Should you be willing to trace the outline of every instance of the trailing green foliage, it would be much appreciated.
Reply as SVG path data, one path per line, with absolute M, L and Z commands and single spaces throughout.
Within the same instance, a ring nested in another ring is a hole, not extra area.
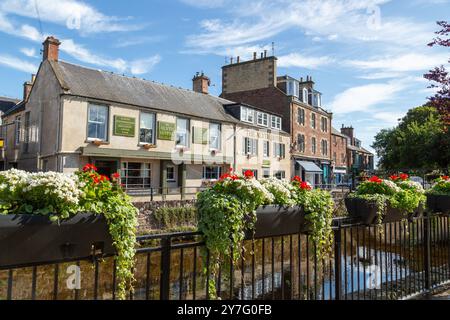
M 442 176 L 435 180 L 435 183 L 429 192 L 430 194 L 441 195 L 449 195 L 450 197 L 450 180 L 449 176 Z
M 94 165 L 87 165 L 83 170 L 70 175 L 52 172 L 29 173 L 14 169 L 0 173 L 0 214 L 35 214 L 48 216 L 51 221 L 58 221 L 69 218 L 80 212 L 90 212 L 104 215 L 115 247 L 117 251 L 116 262 L 116 275 L 118 280 L 117 291 L 117 299 L 125 299 L 128 290 L 132 290 L 134 258 L 136 242 L 135 231 L 137 223 L 137 210 L 132 204 L 129 197 L 121 189 L 117 180 L 111 183 L 107 177 L 99 175 Z

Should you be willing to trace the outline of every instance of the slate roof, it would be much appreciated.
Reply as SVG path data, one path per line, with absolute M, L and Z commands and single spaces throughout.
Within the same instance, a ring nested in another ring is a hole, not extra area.
M 12 108 L 18 103 L 20 102 L 20 100 L 11 98 L 4 97 L 0 97 L 0 111 L 4 113 L 5 113 Z
M 149 108 L 159 110 L 214 120 L 236 123 L 240 122 L 224 111 L 223 105 L 233 103 L 232 101 L 209 95 L 161 84 L 151 81 L 119 75 L 109 72 L 87 68 L 61 61 L 50 61 L 51 65 L 59 81 L 61 86 L 67 93 L 71 95 Z
M 15 105 L 11 108 L 5 112 L 3 116 L 7 116 L 23 110 L 25 109 L 25 103 L 24 101 L 20 101 L 19 103 Z

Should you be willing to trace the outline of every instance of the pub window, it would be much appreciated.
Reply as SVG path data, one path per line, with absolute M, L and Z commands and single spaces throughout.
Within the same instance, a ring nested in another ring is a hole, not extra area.
M 241 107 L 241 121 L 252 123 L 254 123 L 254 110 L 251 109 L 246 107 Z
M 277 157 L 281 158 L 285 158 L 285 144 L 279 143 L 274 143 L 274 156 Z
M 177 128 L 176 137 L 176 145 L 179 146 L 184 146 L 184 147 L 188 146 L 189 136 L 189 120 L 184 118 L 177 118 L 176 124 Z
M 222 173 L 222 167 L 218 166 L 204 166 L 203 168 L 203 172 L 202 179 L 207 180 L 218 180 L 220 177 Z
M 140 129 L 139 142 L 143 144 L 154 144 L 155 142 L 155 114 L 153 113 L 141 113 L 140 118 Z
M 273 116 L 271 118 L 271 126 L 274 130 L 275 129 L 281 130 L 281 117 Z
M 167 179 L 165 179 L 169 182 L 173 182 L 177 181 L 175 179 L 175 167 L 173 166 L 167 166 L 166 171 L 167 169 Z
M 122 162 L 121 178 L 121 182 L 126 189 L 142 189 L 151 187 L 151 163 L 127 162 Z
M 243 143 L 244 150 L 243 150 L 245 155 L 257 155 L 258 150 L 257 145 L 258 145 L 258 141 L 259 140 L 246 137 L 244 139 L 244 145 Z
M 209 126 L 209 138 L 210 148 L 213 149 L 219 150 L 221 146 L 221 128 L 220 124 L 214 123 L 210 123 Z
M 257 112 L 257 124 L 263 126 L 268 127 L 268 125 L 269 119 L 268 121 L 269 115 L 267 113 L 259 112 Z
M 269 148 L 270 144 L 269 141 L 263 141 L 263 156 L 265 157 L 269 157 L 270 155 L 270 146 Z
M 108 121 L 108 107 L 100 105 L 89 104 L 88 111 L 88 139 L 107 141 Z

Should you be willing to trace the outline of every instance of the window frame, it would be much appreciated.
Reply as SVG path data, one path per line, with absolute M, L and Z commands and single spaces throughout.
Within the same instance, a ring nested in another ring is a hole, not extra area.
M 19 146 L 21 137 L 21 129 L 22 131 L 21 124 L 21 115 L 17 115 L 15 118 L 14 137 L 14 144 L 16 147 Z
M 214 122 L 210 122 L 209 125 L 208 141 L 209 149 L 212 150 L 221 150 L 222 144 L 222 127 L 220 123 Z M 217 126 L 218 130 L 217 142 L 217 146 L 212 146 L 211 142 L 212 140 L 212 134 L 213 130 L 210 128 L 213 126 Z
M 311 128 L 316 129 L 317 125 L 316 127 L 316 114 L 313 112 L 311 112 L 310 118 L 310 122 Z
M 176 147 L 181 147 L 185 148 L 190 146 L 190 120 L 189 118 L 181 117 L 176 117 L 176 126 L 175 143 Z M 185 120 L 186 122 L 186 135 L 185 140 L 186 144 L 179 144 L 179 140 L 178 137 L 180 132 L 178 130 L 179 126 L 178 125 L 178 121 L 180 120 Z
M 223 170 L 222 166 L 206 165 L 204 165 L 202 171 L 202 180 L 211 180 L 209 181 L 219 180 L 221 175 L 222 175 Z M 217 172 L 212 172 L 216 175 L 216 178 L 211 178 L 213 177 L 207 178 L 206 175 L 206 169 L 209 168 L 213 168 L 215 169 L 213 170 Z
M 255 114 L 253 113 L 255 113 L 253 109 L 243 106 L 241 106 L 240 115 L 241 121 L 254 124 Z M 244 115 L 245 113 L 245 117 L 244 119 Z M 248 119 L 251 118 L 251 120 Z
M 317 138 L 315 137 L 311 137 L 311 152 L 312 154 L 316 154 L 317 152 Z
M 282 126 L 282 121 L 281 117 L 280 117 L 273 115 L 271 117 L 271 127 L 272 129 L 281 130 Z M 275 121 L 275 127 L 274 124 L 274 119 Z
M 265 127 L 269 127 L 269 114 L 263 112 L 257 111 L 256 113 L 257 125 L 259 125 Z M 262 116 L 262 123 L 260 123 L 260 116 Z
M 298 107 L 297 110 L 297 123 L 300 125 L 305 126 L 305 123 L 306 113 L 304 108 Z
M 300 133 L 298 134 L 297 135 L 297 150 L 300 152 L 304 153 L 306 149 L 306 138 L 304 134 Z M 300 143 L 300 137 L 302 137 L 302 143 Z
M 109 141 L 109 137 L 110 117 L 110 106 L 101 104 L 92 103 L 88 103 L 88 108 L 87 113 L 88 111 L 87 120 L 87 141 L 102 141 L 106 142 Z M 105 122 L 106 120 L 104 133 L 106 138 L 102 139 L 101 139 L 97 137 L 90 137 L 89 134 L 89 127 L 90 123 L 99 124 L 101 123 L 97 122 L 94 122 L 90 120 L 90 108 L 92 107 L 97 107 L 104 108 L 104 110 L 106 110 Z
M 121 184 L 123 184 L 126 189 L 130 189 L 128 186 L 128 179 L 142 179 L 142 188 L 138 188 L 136 184 L 132 185 L 131 189 L 146 189 L 152 187 L 152 172 L 153 168 L 152 167 L 152 163 L 148 162 L 123 161 L 121 164 L 120 179 L 121 177 Z M 140 164 L 140 169 L 129 169 L 129 164 L 131 163 L 136 164 Z M 139 170 L 139 176 L 129 176 L 129 171 L 136 171 Z M 145 183 L 145 179 L 149 180 L 148 184 Z M 147 173 L 147 176 L 144 174 Z
M 167 165 L 166 168 L 166 182 L 167 182 L 171 183 L 176 182 L 175 166 L 173 165 Z M 169 178 L 169 170 L 168 170 L 169 168 L 172 169 L 173 173 L 172 172 L 173 176 L 172 178 Z
M 155 112 L 140 111 L 139 126 L 139 137 L 138 137 L 140 146 L 141 145 L 145 145 L 147 144 L 156 145 L 156 126 L 157 120 L 156 118 L 157 116 Z M 153 127 L 151 128 L 142 128 L 141 123 L 142 125 L 142 121 L 143 115 L 153 115 Z M 152 131 L 152 141 L 150 142 L 141 141 L 141 129 L 151 129 Z
M 263 157 L 268 158 L 270 157 L 270 141 L 268 140 L 263 140 Z

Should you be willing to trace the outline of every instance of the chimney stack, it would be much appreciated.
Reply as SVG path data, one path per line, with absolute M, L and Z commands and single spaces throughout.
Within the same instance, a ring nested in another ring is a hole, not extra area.
M 204 94 L 208 94 L 208 88 L 210 85 L 210 79 L 206 76 L 205 76 L 203 72 L 200 74 L 197 72 L 193 79 L 192 78 L 193 84 L 193 91 Z
M 59 46 L 61 43 L 58 39 L 53 37 L 54 36 L 50 36 L 46 38 L 46 39 L 43 43 L 44 48 L 43 55 L 43 60 L 56 61 L 58 61 L 59 55 Z
M 27 101 L 31 91 L 33 84 L 35 80 L 35 74 L 32 74 L 31 79 L 31 81 L 28 81 L 24 83 L 23 92 L 23 100 L 26 101 Z
M 256 60 L 257 56 L 257 54 L 255 51 L 253 54 L 253 60 Z
M 264 50 L 264 58 L 268 57 L 267 56 L 267 50 Z
M 237 56 L 237 63 L 240 63 L 240 56 Z

